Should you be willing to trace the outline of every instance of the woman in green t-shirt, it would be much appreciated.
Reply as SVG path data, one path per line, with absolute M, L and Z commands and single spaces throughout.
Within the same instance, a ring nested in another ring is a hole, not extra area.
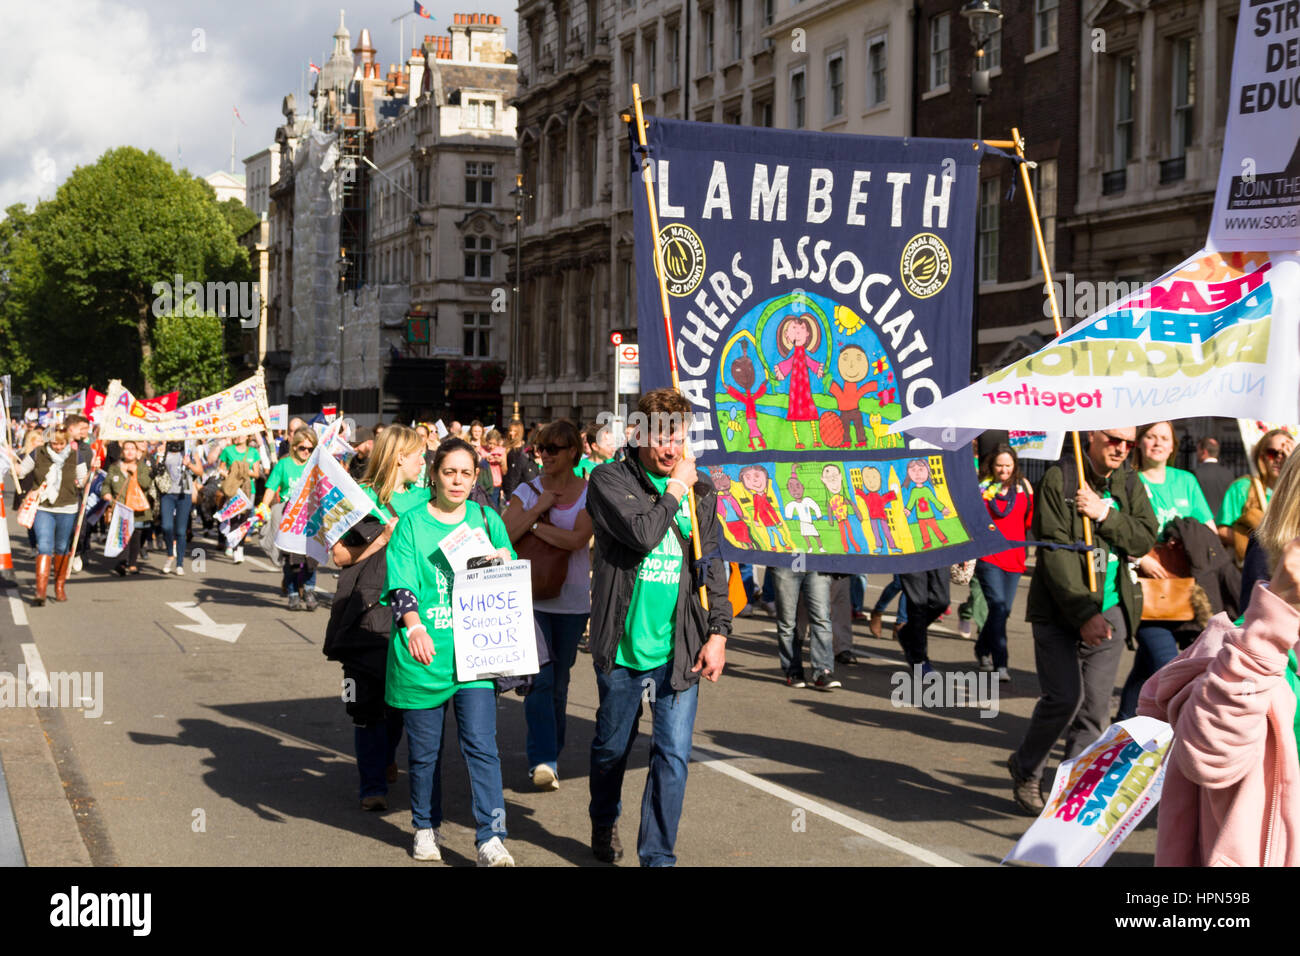
M 1256 444 L 1252 454 L 1253 474 L 1239 478 L 1230 485 L 1225 493 L 1218 518 L 1219 534 L 1225 545 L 1233 548 L 1238 565 L 1242 564 L 1250 535 L 1260 522 L 1267 509 L 1284 464 L 1294 448 L 1295 441 L 1288 429 L 1278 428 L 1266 432 Z M 1243 602 L 1248 597 L 1243 594 Z
M 291 490 L 301 477 L 317 443 L 316 433 L 309 427 L 303 427 L 294 432 L 290 441 L 290 454 L 277 460 L 268 477 L 262 504 L 265 508 L 270 508 L 281 502 L 288 502 Z M 316 562 L 304 555 L 281 551 L 282 570 L 282 590 L 287 593 L 289 611 L 313 611 L 318 607 L 314 589 L 316 582 Z M 275 519 L 278 525 L 278 514 Z
M 437 831 L 443 814 L 433 797 L 447 705 L 455 707 L 460 745 L 470 774 L 478 860 L 480 866 L 514 866 L 514 862 L 501 841 L 506 835 L 503 790 L 496 736 L 495 690 L 490 680 L 463 682 L 456 680 L 451 599 L 454 570 L 441 549 L 442 539 L 464 525 L 487 535 L 491 556 L 513 561 L 515 555 L 499 515 L 467 500 L 477 478 L 477 454 L 466 441 L 450 438 L 439 445 L 431 466 L 432 499 L 425 507 L 412 508 L 400 520 L 387 549 L 387 577 L 384 601 L 393 608 L 394 632 L 388 651 L 385 699 L 390 706 L 403 710 L 410 757 L 410 794 L 415 835 L 413 856 L 418 860 L 440 860 Z
M 1158 534 L 1162 534 L 1167 524 L 1179 518 L 1191 518 L 1204 522 L 1212 531 L 1216 530 L 1211 510 L 1193 473 L 1167 465 L 1179 445 L 1171 421 L 1161 421 L 1142 426 L 1137 432 L 1135 450 L 1138 472 L 1157 518 Z M 1137 649 L 1132 669 L 1123 687 L 1117 721 L 1135 716 L 1141 688 L 1149 677 L 1178 655 L 1178 646 L 1174 631 L 1182 626 L 1180 622 L 1144 621 L 1139 624 L 1136 634 Z M 1163 579 L 1172 576 L 1161 564 L 1154 550 L 1139 559 L 1136 566 L 1141 577 Z

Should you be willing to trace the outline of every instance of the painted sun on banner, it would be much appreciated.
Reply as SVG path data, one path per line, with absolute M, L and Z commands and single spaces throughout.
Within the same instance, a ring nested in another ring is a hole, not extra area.
M 966 141 L 848 137 L 649 119 L 647 139 L 659 220 L 659 241 L 672 311 L 674 350 L 683 392 L 696 408 L 691 442 L 717 490 L 727 559 L 789 566 L 799 554 L 803 568 L 828 571 L 913 570 L 936 567 L 997 550 L 979 494 L 970 453 L 949 454 L 890 430 L 897 421 L 965 384 L 969 360 L 973 215 L 981 149 Z M 640 358 L 644 391 L 672 384 L 644 188 L 638 171 L 635 178 Z

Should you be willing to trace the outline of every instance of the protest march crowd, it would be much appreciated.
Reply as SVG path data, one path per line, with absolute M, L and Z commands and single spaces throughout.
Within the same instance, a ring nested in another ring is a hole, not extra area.
M 1012 446 L 987 435 L 976 455 L 984 506 L 1009 546 L 961 566 L 896 574 L 871 609 L 864 605 L 865 576 L 771 567 L 759 585 L 751 565 L 726 566 L 718 550 L 723 521 L 761 522 L 761 514 L 734 514 L 686 449 L 691 407 L 675 389 L 644 394 L 637 408 L 650 428 L 578 427 L 564 419 L 526 430 L 517 419 L 503 433 L 482 423 L 382 424 L 346 436 L 321 415 L 270 435 L 149 442 L 92 440 L 88 418 L 74 413 L 48 428 L 19 422 L 6 463 L 18 480 L 13 499 L 36 561 L 32 605 L 68 600 L 66 580 L 100 538 L 118 576 L 141 574 L 141 555 L 161 549 L 163 574 L 185 574 L 188 542 L 211 530 L 237 564 L 250 534 L 282 568 L 281 593 L 292 611 L 316 610 L 316 556 L 288 551 L 275 529 L 289 526 L 309 466 L 328 453 L 355 481 L 371 509 L 329 545 L 328 558 L 340 569 L 323 651 L 342 666 L 352 722 L 362 811 L 386 810 L 401 736 L 407 736 L 415 860 L 439 860 L 443 814 L 441 771 L 446 712 L 454 708 L 461 752 L 468 767 L 479 865 L 512 867 L 496 733 L 498 693 L 523 695 L 528 772 L 537 791 L 558 791 L 570 678 L 580 650 L 592 657 L 599 696 L 588 783 L 592 854 L 608 864 L 624 856 L 618 827 L 623 779 L 644 706 L 654 713 L 649 772 L 641 808 L 636 854 L 643 865 L 673 865 L 700 680 L 718 680 L 734 613 L 760 608 L 776 618 L 777 659 L 788 686 L 834 690 L 836 665 L 853 666 L 852 621 L 861 617 L 879 639 L 888 604 L 899 597 L 894 634 L 910 668 L 929 675 L 928 628 L 950 609 L 950 582 L 970 583 L 971 596 L 958 613 L 979 670 L 1010 681 L 1006 630 L 1024 573 L 1032 573 L 1024 615 L 1032 627 L 1039 695 L 1023 739 L 1007 761 L 1013 801 L 1030 816 L 1044 811 L 1048 756 L 1063 737 L 1067 761 L 1095 742 L 1111 723 L 1140 715 L 1165 719 L 1174 729 L 1159 823 L 1156 864 L 1300 863 L 1300 766 L 1293 722 L 1300 685 L 1294 648 L 1300 627 L 1300 480 L 1291 431 L 1270 429 L 1254 446 L 1249 474 L 1238 476 L 1218 463 L 1218 440 L 1201 436 L 1194 472 L 1170 465 L 1181 436 L 1171 420 L 1085 432 L 1082 473 L 1065 457 L 1031 485 Z M 452 589 L 458 573 L 527 557 L 538 666 L 534 674 L 463 680 L 452 644 Z M 1122 643 L 1136 652 L 1112 716 Z M 1097 548 L 1082 548 L 1088 518 Z M 811 681 L 802 660 L 806 633 Z

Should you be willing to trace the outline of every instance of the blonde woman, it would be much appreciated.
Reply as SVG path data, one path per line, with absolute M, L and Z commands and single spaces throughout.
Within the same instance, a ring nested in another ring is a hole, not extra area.
M 317 436 L 312 428 L 304 426 L 293 433 L 290 440 L 290 454 L 278 459 L 268 478 L 262 504 L 266 509 L 287 500 L 291 489 L 300 479 L 317 444 Z M 282 590 L 287 591 L 289 611 L 314 611 L 317 606 L 314 589 L 316 581 L 315 562 L 303 555 L 280 551 L 283 563 Z
M 354 723 L 354 745 L 360 779 L 361 810 L 386 811 L 388 784 L 396 780 L 395 752 L 402 735 L 403 713 L 385 703 L 385 677 L 392 618 L 390 610 L 381 604 L 387 575 L 387 546 L 402 514 L 429 502 L 429 490 L 415 484 L 424 467 L 424 440 L 415 430 L 399 424 L 386 428 L 376 440 L 360 485 L 386 520 L 371 513 L 334 545 L 330 555 L 341 570 L 322 649 L 327 657 L 342 664 L 344 677 L 354 691 L 345 708 Z
M 1262 435 L 1252 454 L 1253 474 L 1239 478 L 1230 485 L 1224 496 L 1217 523 L 1220 536 L 1226 546 L 1235 547 L 1238 564 L 1242 562 L 1250 533 L 1259 523 L 1270 502 L 1284 464 L 1294 449 L 1295 442 L 1290 432 L 1284 429 L 1274 429 Z
M 34 445 L 34 450 L 22 457 L 17 476 L 26 480 L 26 487 L 40 490 L 35 521 L 32 528 L 36 543 L 36 579 L 33 606 L 44 606 L 52 569 L 55 575 L 55 601 L 66 601 L 65 585 L 70 559 L 70 549 L 80 498 L 79 488 L 87 478 L 86 466 L 78 463 L 66 426 L 59 425 L 49 430 L 44 443 Z M 138 548 L 138 538 L 133 537 L 133 542 Z

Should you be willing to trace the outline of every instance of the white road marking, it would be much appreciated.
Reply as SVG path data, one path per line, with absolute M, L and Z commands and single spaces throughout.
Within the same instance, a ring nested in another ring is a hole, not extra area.
M 22 626 L 28 626 L 28 619 L 25 610 L 25 606 L 20 597 L 11 595 L 7 598 L 15 625 Z
M 247 562 L 264 571 L 271 572 L 275 572 L 279 569 L 264 561 L 251 555 L 246 555 L 244 560 Z
M 706 748 L 695 746 L 692 751 L 694 761 L 791 804 L 928 865 L 940 867 L 955 867 L 961 865 L 938 854 L 910 843 L 791 790 L 782 787 L 725 763 L 725 759 L 746 758 L 751 755 L 716 747 Z
M 19 646 L 23 654 L 28 676 L 28 681 L 34 691 L 38 693 L 47 693 L 50 688 L 49 679 L 38 650 L 34 643 L 24 643 Z
M 187 602 L 167 602 L 167 607 L 193 620 L 195 624 L 173 625 L 178 628 L 231 643 L 235 643 L 245 627 L 244 623 L 232 624 L 217 624 L 193 601 Z

